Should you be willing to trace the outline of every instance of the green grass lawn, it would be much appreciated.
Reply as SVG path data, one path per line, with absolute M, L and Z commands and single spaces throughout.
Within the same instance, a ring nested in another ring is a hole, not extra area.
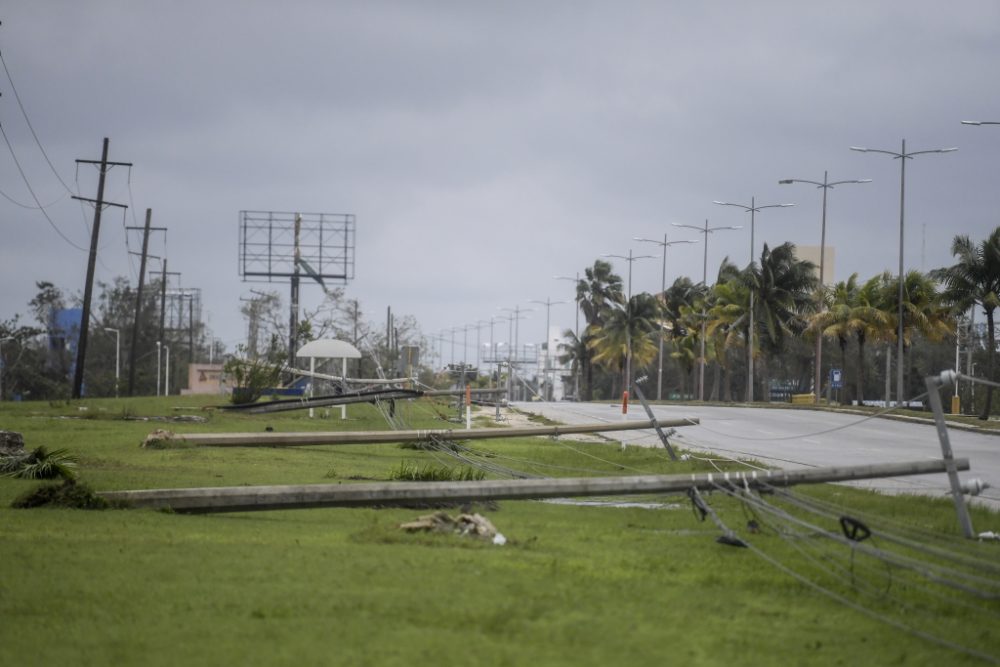
M 509 541 L 504 547 L 448 534 L 406 534 L 397 527 L 429 509 L 321 509 L 201 515 L 132 510 L 10 509 L 12 500 L 38 483 L 0 477 L 0 665 L 100 664 L 383 665 L 836 665 L 981 665 L 980 660 L 889 626 L 818 593 L 745 549 L 718 544 L 719 528 L 698 520 L 685 496 L 644 498 L 681 509 L 612 508 L 506 501 L 485 513 Z M 348 419 L 307 419 L 302 413 L 250 416 L 203 410 L 208 399 L 173 398 L 0 405 L 0 429 L 23 432 L 28 447 L 67 448 L 79 456 L 80 478 L 96 490 L 260 484 L 350 483 L 360 479 L 388 480 L 404 460 L 417 466 L 446 464 L 441 454 L 391 445 L 333 447 L 140 449 L 139 442 L 155 427 L 183 432 L 383 429 L 381 417 L 369 406 L 351 406 Z M 1000 656 L 1000 607 L 995 600 L 955 604 L 953 591 L 941 597 L 909 573 L 844 549 L 824 549 L 813 534 L 789 535 L 763 515 L 759 534 L 744 532 L 750 516 L 742 504 L 718 492 L 706 498 L 722 519 L 759 549 L 803 571 L 842 573 L 813 577 L 853 601 L 859 586 L 891 586 L 865 606 L 888 618 L 905 620 L 982 653 Z M 706 469 L 704 461 L 670 462 L 663 451 L 523 437 L 469 445 L 485 460 L 515 469 L 556 476 L 684 472 Z M 942 536 L 936 543 L 974 558 L 1000 561 L 1000 545 L 961 540 L 950 503 L 924 498 L 888 498 L 837 486 L 820 486 L 801 492 Z M 449 408 L 416 402 L 399 405 L 399 414 L 413 427 L 442 427 Z M 974 509 L 976 528 L 997 530 L 1000 516 Z M 206 423 L 134 420 L 180 414 L 206 416 Z

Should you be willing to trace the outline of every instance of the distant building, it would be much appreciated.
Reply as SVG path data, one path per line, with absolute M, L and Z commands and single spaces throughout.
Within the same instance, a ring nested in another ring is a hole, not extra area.
M 835 248 L 827 244 L 824 249 L 823 275 L 820 282 L 824 285 L 831 285 L 834 281 L 835 254 L 836 256 Z M 795 254 L 798 259 L 804 261 L 812 261 L 816 266 L 816 271 L 815 275 L 819 278 L 820 256 L 820 246 L 808 245 L 796 245 L 795 250 Z

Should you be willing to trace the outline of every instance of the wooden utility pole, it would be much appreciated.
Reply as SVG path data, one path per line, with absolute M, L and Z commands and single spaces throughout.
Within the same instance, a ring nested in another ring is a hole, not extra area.
M 324 432 L 262 432 L 175 434 L 161 440 L 161 445 L 182 447 L 197 446 L 230 447 L 287 447 L 321 445 L 377 444 L 423 442 L 439 439 L 450 440 L 475 440 L 538 436 L 557 437 L 563 435 L 650 429 L 658 423 L 653 420 L 621 422 L 503 428 L 487 428 L 463 430 L 443 429 L 432 429 L 348 432 L 344 431 Z M 659 425 L 665 427 L 681 427 L 697 425 L 700 420 L 693 418 L 660 421 Z
M 95 211 L 84 293 L 84 297 L 77 348 L 77 353 L 72 396 L 75 400 L 81 398 L 82 394 L 89 329 L 89 325 L 95 267 L 97 255 L 101 217 L 103 206 L 115 206 L 125 209 L 125 205 L 104 201 L 105 178 L 109 167 L 118 166 L 132 167 L 132 163 L 108 162 L 109 139 L 104 137 L 101 161 L 76 159 L 77 164 L 99 164 L 99 176 L 97 198 L 91 199 L 75 196 L 71 198 L 94 204 Z
M 802 484 L 879 478 L 905 475 L 939 473 L 946 469 L 942 460 L 922 460 L 913 462 L 791 470 L 607 477 L 527 479 L 460 482 L 385 482 L 350 484 L 333 484 L 137 490 L 103 492 L 99 494 L 107 500 L 126 503 L 135 508 L 163 509 L 168 507 L 178 512 L 199 513 L 323 507 L 350 507 L 404 503 L 461 502 L 512 499 L 526 499 L 656 493 L 680 493 L 692 488 L 708 490 L 719 484 L 756 487 L 763 483 L 781 487 Z M 956 459 L 954 463 L 958 470 L 968 470 L 969 459 Z
M 129 365 L 129 374 L 128 395 L 133 397 L 135 384 L 137 347 L 142 307 L 142 297 L 146 273 L 146 264 L 148 256 L 148 247 L 150 232 L 154 230 L 166 232 L 166 227 L 151 228 L 151 209 L 147 208 L 146 213 L 145 224 L 143 228 L 143 238 L 134 319 L 130 344 Z M 135 227 L 126 227 L 127 230 L 135 230 L 141 228 Z

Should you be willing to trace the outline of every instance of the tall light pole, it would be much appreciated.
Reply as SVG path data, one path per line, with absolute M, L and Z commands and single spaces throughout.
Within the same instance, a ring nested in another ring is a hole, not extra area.
M 723 230 L 740 230 L 743 226 L 721 226 L 709 227 L 707 218 L 703 227 L 679 223 L 671 223 L 676 227 L 696 230 L 704 234 L 703 253 L 703 277 L 702 284 L 707 293 L 707 258 L 708 234 Z M 706 344 L 707 314 L 703 304 L 700 341 L 698 400 L 704 402 L 704 381 L 705 359 L 706 353 L 705 348 Z
M 1000 121 L 983 121 L 963 120 L 960 124 L 977 126 L 986 125 L 1000 125 Z
M 870 183 L 872 179 L 857 179 L 828 182 L 828 172 L 824 170 L 824 179 L 822 183 L 816 181 L 801 179 L 787 179 L 779 180 L 779 184 L 805 183 L 814 185 L 823 189 L 821 225 L 821 236 L 819 274 L 817 294 L 817 308 L 820 313 L 823 308 L 823 291 L 825 275 L 825 239 L 826 229 L 827 195 L 828 191 L 837 185 Z M 819 399 L 822 377 L 821 369 L 822 361 L 822 332 L 818 332 L 815 346 L 814 377 L 814 403 L 818 403 Z
M 574 334 L 576 339 L 576 344 L 581 347 L 582 343 L 580 338 L 579 323 L 579 319 L 581 307 L 579 290 L 577 287 L 580 281 L 578 271 L 574 277 L 564 276 L 554 276 L 553 278 L 559 280 L 569 280 L 574 281 L 574 300 L 576 305 L 575 324 Z M 580 359 L 577 359 L 576 370 L 574 374 L 574 388 L 576 401 L 580 399 L 580 382 L 581 366 Z
M 2 352 L 2 346 L 3 342 L 15 340 L 15 338 L 11 336 L 6 337 L 0 338 L 0 401 L 4 400 L 3 399 L 3 375 L 5 371 L 5 363 Z
M 754 300 L 755 294 L 754 287 L 751 283 L 750 290 L 750 303 L 748 341 L 748 367 L 747 390 L 747 402 L 754 402 L 754 388 L 753 384 L 754 368 L 753 358 L 754 324 Z M 794 206 L 794 204 L 780 204 L 756 205 L 753 196 L 749 206 L 743 204 L 714 201 L 714 204 L 738 207 L 751 214 L 750 268 L 752 277 L 752 269 L 754 265 L 754 248 L 755 216 L 756 212 L 767 208 L 786 207 Z
M 161 396 L 161 369 L 162 347 L 162 341 L 156 341 L 157 363 L 156 395 L 157 396 Z
M 513 385 L 514 365 L 519 363 L 518 357 L 518 353 L 519 322 L 522 318 L 521 313 L 533 310 L 521 308 L 518 304 L 513 308 L 500 308 L 498 309 L 512 313 L 510 320 L 513 331 L 513 343 L 508 352 L 508 399 L 512 390 L 516 391 L 516 385 Z M 513 353 L 513 359 L 510 357 Z
M 101 327 L 106 331 L 110 331 L 115 333 L 116 339 L 115 386 L 115 397 L 119 398 L 120 370 L 120 330 L 115 328 L 107 327 Z
M 662 247 L 662 265 L 661 288 L 661 296 L 666 304 L 666 298 L 665 294 L 666 286 L 666 257 L 667 247 L 671 245 L 686 243 L 686 244 L 697 243 L 697 240 L 686 240 L 668 241 L 666 232 L 662 241 L 637 237 L 633 237 L 633 240 L 658 244 Z M 659 327 L 658 360 L 657 385 L 657 401 L 662 400 L 663 351 L 663 325 Z
M 481 364 L 481 330 L 488 324 L 483 320 L 477 320 L 475 324 L 476 332 L 476 359 L 477 379 L 479 374 L 479 368 Z
M 550 311 L 551 305 L 565 304 L 565 301 L 553 301 L 548 296 L 545 301 L 535 300 L 530 302 L 540 304 L 546 306 L 545 347 L 544 370 L 544 376 L 546 379 L 546 389 L 545 396 L 548 401 L 552 401 L 552 389 L 550 379 L 551 370 L 550 359 L 550 346 L 551 338 L 549 330 L 550 326 Z
M 656 259 L 651 255 L 644 255 L 634 256 L 631 248 L 628 255 L 604 254 L 604 257 L 625 259 L 629 264 L 628 279 L 628 290 L 626 304 L 626 362 L 623 392 L 630 393 L 631 383 L 631 359 L 632 355 L 631 340 L 631 306 L 632 284 L 632 266 L 634 262 L 640 259 L 649 258 Z
M 904 398 L 903 373 L 903 353 L 904 349 L 903 338 L 904 327 L 903 322 L 904 276 L 904 247 L 905 171 L 906 160 L 911 159 L 916 155 L 932 153 L 944 153 L 957 151 L 957 148 L 949 148 L 907 152 L 905 139 L 903 139 L 900 153 L 891 151 L 851 146 L 851 150 L 861 152 L 869 152 L 886 154 L 900 160 L 900 226 L 898 292 L 898 323 L 897 334 L 898 338 L 897 353 L 897 405 L 901 406 Z
M 163 345 L 165 352 L 165 373 L 164 396 L 169 395 L 170 385 L 170 349 L 168 345 Z

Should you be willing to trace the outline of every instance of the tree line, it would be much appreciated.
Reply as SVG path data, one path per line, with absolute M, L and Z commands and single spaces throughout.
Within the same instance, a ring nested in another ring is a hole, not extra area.
M 814 344 L 817 336 L 822 337 L 824 368 L 841 368 L 844 385 L 839 394 L 840 402 L 889 400 L 882 388 L 893 364 L 904 364 L 904 393 L 908 398 L 924 392 L 923 377 L 955 366 L 956 337 L 962 335 L 980 376 L 994 380 L 995 335 L 994 312 L 1000 302 L 1000 226 L 979 243 L 962 234 L 954 238 L 951 249 L 956 264 L 926 272 L 912 270 L 903 275 L 902 324 L 904 359 L 892 359 L 899 334 L 899 276 L 885 272 L 863 279 L 856 274 L 834 285 L 819 285 L 814 264 L 797 258 L 792 243 L 764 247 L 758 260 L 741 269 L 725 258 L 713 285 L 705 285 L 680 276 L 661 294 L 639 293 L 627 300 L 621 279 L 604 259 L 595 261 L 576 284 L 576 300 L 587 324 L 582 332 L 565 331 L 560 358 L 579 378 L 581 400 L 617 398 L 630 381 L 624 375 L 630 348 L 633 379 L 641 374 L 655 377 L 662 362 L 665 398 L 696 398 L 699 362 L 705 363 L 703 395 L 707 401 L 744 401 L 748 394 L 749 354 L 754 360 L 753 395 L 765 401 L 773 396 L 828 390 L 828 386 L 814 387 Z M 975 337 L 968 314 L 985 316 L 986 336 Z M 983 418 L 991 412 L 992 390 L 975 396 Z M 664 361 L 659 360 L 662 336 Z

